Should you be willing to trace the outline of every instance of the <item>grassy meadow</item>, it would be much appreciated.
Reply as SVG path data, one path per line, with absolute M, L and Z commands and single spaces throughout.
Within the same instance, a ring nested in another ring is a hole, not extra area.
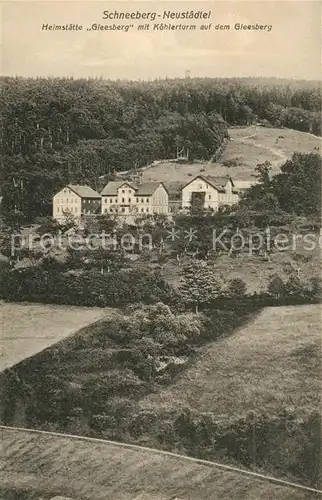
M 305 305 L 299 306 L 265 308 L 258 317 L 230 337 L 221 339 L 207 346 L 197 362 L 191 367 L 171 386 L 156 394 L 150 395 L 140 404 L 147 408 L 155 407 L 159 410 L 179 409 L 187 406 L 201 412 L 214 412 L 218 417 L 227 418 L 250 411 L 265 411 L 273 415 L 279 412 L 280 408 L 288 408 L 296 411 L 299 415 L 320 408 L 321 344 L 321 305 Z
M 20 499 L 33 500 L 48 500 L 55 495 L 60 496 L 90 500 L 167 500 L 171 499 L 184 500 L 259 500 L 307 500 L 315 498 L 314 494 L 221 469 L 215 466 L 207 466 L 183 458 L 171 456 L 154 451 L 120 446 L 114 443 L 104 443 L 40 434 L 30 434 L 26 432 L 6 429 L 2 430 L 3 448 L 2 459 L 6 460 L 1 469 L 0 474 L 1 483 L 0 498 L 4 500 L 16 500 Z
M 186 183 L 198 174 L 215 176 L 230 175 L 235 181 L 249 181 L 254 180 L 254 170 L 257 164 L 269 161 L 275 173 L 279 172 L 280 166 L 295 152 L 312 152 L 322 144 L 320 138 L 311 134 L 290 129 L 281 129 L 250 126 L 246 127 L 229 128 L 229 134 L 231 139 L 223 153 L 216 163 L 206 162 L 198 162 L 191 164 L 181 164 L 162 162 L 146 168 L 142 172 L 144 181 L 163 181 L 171 189 Z M 225 166 L 225 162 L 229 162 L 237 160 L 237 166 Z
M 10 303 L 0 302 L 0 314 L 1 320 L 0 324 L 1 340 L 0 371 L 12 366 L 24 359 L 34 355 L 42 350 L 71 335 L 80 329 L 98 320 L 106 315 L 107 311 L 99 308 L 94 308 L 50 305 L 21 303 Z
M 207 319 L 204 314 L 174 314 L 165 306 L 161 304 L 141 310 L 115 312 L 83 329 L 79 333 L 17 365 L 14 372 L 7 370 L 2 374 L 3 424 L 61 432 L 141 445 L 240 467 L 315 487 L 319 484 L 319 463 L 317 453 L 319 446 L 320 368 L 321 364 L 320 337 L 321 310 L 319 305 L 265 308 L 251 313 L 237 309 L 233 311 L 216 310 Z M 17 470 L 14 466 L 11 485 L 22 487 L 29 484 L 30 469 Z M 113 459 L 113 469 L 129 470 L 121 449 Z M 240 497 L 237 488 L 235 498 L 256 499 L 261 490 L 249 491 L 243 485 Z M 220 489 L 214 476 L 207 498 L 213 498 Z M 71 455 L 80 453 L 78 447 L 65 456 L 68 469 Z M 204 498 L 199 495 L 190 497 L 183 489 L 183 499 Z M 146 475 L 150 456 L 145 456 L 143 460 Z M 61 457 L 61 445 L 58 440 L 55 444 Z M 29 463 L 28 457 L 21 456 L 22 463 Z M 63 489 L 64 494 L 70 496 L 71 490 Z M 177 470 L 177 478 L 186 472 Z M 99 454 L 97 468 L 103 460 Z M 130 477 L 139 473 L 136 468 Z M 80 462 L 76 460 L 75 473 Z M 57 481 L 62 476 L 58 470 Z M 96 455 L 93 448 L 91 459 Z M 120 494 L 118 498 L 128 500 Z

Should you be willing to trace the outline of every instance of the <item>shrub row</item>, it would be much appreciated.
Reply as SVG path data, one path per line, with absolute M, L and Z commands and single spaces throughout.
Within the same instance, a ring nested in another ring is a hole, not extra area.
M 181 291 L 177 291 L 162 278 L 158 271 L 135 269 L 121 270 L 103 274 L 96 271 L 74 272 L 67 272 L 63 273 L 34 266 L 34 267 L 10 269 L 4 267 L 0 272 L 0 298 L 5 300 L 49 303 L 71 305 L 105 307 L 109 306 L 116 307 L 128 306 L 132 304 L 151 304 L 162 302 L 182 311 L 189 307 L 189 302 Z M 223 289 L 219 291 L 217 297 L 212 299 L 204 298 L 199 304 L 201 309 L 252 309 L 266 306 L 295 305 L 309 303 L 320 303 L 322 296 L 322 286 L 319 278 L 313 278 L 308 282 L 301 281 L 297 276 L 291 276 L 285 284 L 280 277 L 276 275 L 272 279 L 268 286 L 267 292 L 263 293 L 246 294 L 246 284 L 241 279 L 235 279 L 228 283 L 228 290 Z M 189 295 L 193 289 L 192 284 L 185 292 Z M 197 282 L 198 275 L 192 279 Z
M 7 300 L 16 301 L 23 301 L 100 307 L 113 306 L 123 306 L 135 302 L 149 304 L 161 301 L 168 303 L 171 299 L 173 292 L 170 286 L 156 273 L 140 270 L 117 271 L 103 275 L 97 272 L 84 272 L 79 274 L 67 273 L 60 273 L 44 270 L 38 267 L 29 267 L 31 268 L 16 269 L 2 273 L 0 285 L 0 297 Z

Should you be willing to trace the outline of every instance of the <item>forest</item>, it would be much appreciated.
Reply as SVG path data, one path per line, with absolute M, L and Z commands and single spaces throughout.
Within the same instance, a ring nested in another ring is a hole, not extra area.
M 101 187 L 100 176 L 105 175 L 105 181 L 114 176 L 115 172 L 141 167 L 157 159 L 175 158 L 178 147 L 189 149 L 190 160 L 210 160 L 228 137 L 228 127 L 259 122 L 267 126 L 292 128 L 321 136 L 320 107 L 321 99 L 319 83 L 257 79 L 193 79 L 157 80 L 152 82 L 58 79 L 32 79 L 1 77 L 0 151 L 3 160 L 0 171 L 2 206 L 5 210 L 21 210 L 32 220 L 35 215 L 51 214 L 51 197 L 65 183 L 86 183 L 97 189 Z

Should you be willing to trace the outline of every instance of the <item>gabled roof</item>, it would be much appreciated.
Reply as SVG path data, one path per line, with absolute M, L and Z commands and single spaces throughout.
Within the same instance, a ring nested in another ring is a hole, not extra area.
M 165 189 L 167 191 L 163 183 L 157 182 L 144 182 L 137 187 L 136 195 L 143 196 L 151 196 L 160 185 L 162 185 Z
M 111 195 L 116 196 L 118 193 L 118 189 L 124 185 L 130 186 L 132 189 L 136 189 L 135 185 L 133 183 L 126 181 L 120 180 L 122 181 L 111 181 L 106 184 L 101 193 L 101 195 L 107 195 L 105 196 Z
M 231 181 L 233 187 L 234 185 L 234 183 L 231 177 L 227 175 L 225 176 L 206 176 L 205 178 L 210 184 L 213 183 L 216 185 L 220 186 L 225 187 L 228 181 Z
M 82 198 L 100 198 L 100 194 L 90 187 L 86 185 L 71 185 L 71 184 L 67 186 L 67 187 L 76 194 Z
M 111 181 L 106 185 L 101 193 L 102 196 L 117 196 L 118 192 L 118 189 L 125 185 L 129 186 L 135 190 L 135 195 L 142 196 L 151 196 L 160 185 L 161 184 L 166 189 L 163 183 L 157 182 L 145 182 L 141 184 L 136 185 L 131 182 L 125 181 Z
M 181 188 L 181 190 L 186 187 L 192 182 L 197 179 L 201 179 L 212 186 L 214 188 L 220 192 L 225 192 L 225 187 L 228 181 L 231 181 L 233 187 L 235 186 L 234 185 L 233 181 L 230 176 L 208 176 L 198 175 L 195 177 Z
M 164 184 L 169 196 L 170 200 L 180 199 L 181 201 L 181 190 L 186 184 L 185 182 L 179 181 L 166 181 Z

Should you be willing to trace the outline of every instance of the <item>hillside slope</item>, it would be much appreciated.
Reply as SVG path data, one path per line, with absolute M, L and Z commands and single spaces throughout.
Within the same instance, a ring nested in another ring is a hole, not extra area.
M 2 428 L 2 441 L 3 449 L 0 460 L 1 493 L 5 499 L 10 497 L 9 491 L 24 491 L 24 499 L 31 492 L 50 498 L 46 495 L 61 495 L 84 500 L 194 500 L 259 500 L 306 500 L 317 498 L 314 493 L 272 483 L 268 481 L 234 472 L 181 457 L 146 449 L 141 449 L 115 443 L 60 436 Z
M 206 175 L 230 175 L 235 181 L 247 181 L 254 180 L 254 171 L 257 164 L 269 161 L 275 173 L 279 172 L 280 166 L 295 152 L 301 152 L 305 153 L 316 152 L 321 145 L 321 138 L 308 133 L 290 129 L 267 128 L 258 126 L 229 128 L 230 141 L 217 163 L 207 163 L 198 162 L 191 164 L 180 164 L 163 162 L 142 170 L 143 180 L 148 181 L 163 181 L 170 190 L 173 183 L 178 190 L 181 184 L 187 183 L 193 177 L 199 174 Z
M 201 412 L 214 412 L 219 417 L 226 418 L 253 410 L 258 411 L 263 410 L 273 415 L 283 408 L 296 409 L 298 415 L 320 408 L 320 398 L 321 352 L 320 345 L 321 311 L 320 304 L 288 307 L 268 307 L 251 323 L 237 331 L 233 336 L 219 340 L 207 346 L 199 360 L 178 379 L 176 383 L 160 392 L 149 396 L 142 402 L 143 406 L 167 409 L 177 409 L 188 406 Z
M 23 303 L 17 304 L 6 303 L 0 302 L 0 343 L 1 347 L 0 366 L 1 371 L 14 365 L 22 360 L 34 355 L 39 352 L 74 333 L 80 329 L 96 321 L 101 318 L 106 314 L 106 310 L 97 308 L 62 306 Z

